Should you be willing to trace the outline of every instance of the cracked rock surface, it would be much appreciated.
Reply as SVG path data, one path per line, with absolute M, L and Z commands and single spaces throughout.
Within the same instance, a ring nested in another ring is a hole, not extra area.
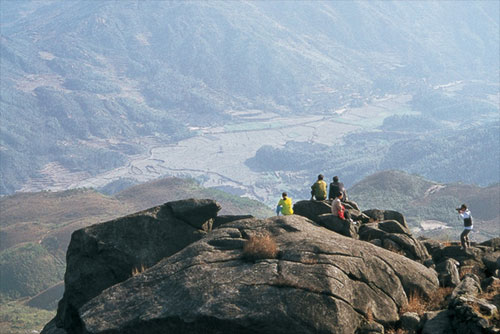
M 433 293 L 438 287 L 437 275 L 433 270 L 407 258 L 368 243 L 348 238 L 319 226 L 305 217 L 293 215 L 266 219 L 249 218 L 226 223 L 175 254 L 162 260 L 142 273 L 107 289 L 78 309 L 78 326 L 73 332 L 88 333 L 352 333 L 361 327 L 366 317 L 373 317 L 374 321 L 383 324 L 396 322 L 399 318 L 398 312 L 407 302 L 407 294 L 415 291 L 425 296 Z M 251 235 L 270 235 L 278 246 L 278 256 L 249 262 L 243 255 L 243 246 Z

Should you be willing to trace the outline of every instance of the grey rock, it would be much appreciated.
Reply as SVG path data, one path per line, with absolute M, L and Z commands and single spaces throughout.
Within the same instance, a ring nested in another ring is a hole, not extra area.
M 439 287 L 435 272 L 414 261 L 364 242 L 345 237 L 321 227 L 298 215 L 275 217 L 264 220 L 256 219 L 239 220 L 221 226 L 203 238 L 139 274 L 106 290 L 80 308 L 78 314 L 85 333 L 257 333 L 353 333 L 360 329 L 369 311 L 377 323 L 389 323 L 399 320 L 398 310 L 407 303 L 406 295 L 412 291 L 417 291 L 427 297 Z M 219 240 L 234 239 L 244 241 L 246 236 L 267 234 L 273 237 L 279 249 L 279 258 L 249 262 L 244 260 L 240 242 L 225 244 L 234 246 L 219 248 Z
M 65 289 L 63 297 L 59 303 L 56 319 L 56 326 L 62 328 L 74 328 L 74 321 L 78 318 L 77 310 L 84 304 L 107 288 L 132 277 L 135 270 L 151 267 L 162 259 L 175 253 L 192 243 L 202 238 L 206 233 L 202 230 L 194 228 L 188 221 L 194 222 L 193 215 L 189 213 L 187 217 L 181 217 L 182 208 L 190 207 L 197 213 L 196 218 L 198 222 L 205 221 L 213 219 L 213 213 L 218 204 L 211 200 L 185 200 L 182 205 L 174 204 L 176 213 L 174 217 L 171 203 L 166 204 L 128 216 L 75 231 L 72 235 L 71 240 L 67 253 L 67 264 L 65 276 Z M 203 218 L 200 212 L 207 212 L 207 216 Z M 197 205 L 202 206 L 199 210 Z
M 372 218 L 378 221 L 393 220 L 394 220 L 398 221 L 401 225 L 407 229 L 408 229 L 408 226 L 404 217 L 402 214 L 396 211 L 389 210 L 369 209 L 371 210 L 367 210 L 363 211 L 363 213 Z
M 453 333 L 453 331 L 450 319 L 452 312 L 448 310 L 440 310 L 442 311 L 428 312 L 424 313 L 424 324 L 422 334 L 446 334 Z
M 426 267 L 431 268 L 433 268 L 433 270 L 436 266 L 433 260 L 432 259 L 428 259 L 423 262 L 423 263 Z
M 500 251 L 496 251 L 491 253 L 487 253 L 482 257 L 482 261 L 486 267 L 490 275 L 494 274 L 496 270 L 500 269 Z
M 432 257 L 435 262 L 438 263 L 442 262 L 449 258 L 453 258 L 461 263 L 472 260 L 478 263 L 482 263 L 482 259 L 483 253 L 480 249 L 473 247 L 469 248 L 463 251 L 459 245 L 451 245 L 453 246 L 442 247 L 444 248 L 432 250 Z
M 386 237 L 397 243 L 404 252 L 406 256 L 415 261 L 423 262 L 430 257 L 426 249 L 417 239 L 410 235 L 404 234 L 388 234 Z
M 439 241 L 432 239 L 428 239 L 426 238 L 419 241 L 426 247 L 426 248 L 429 254 L 434 258 L 434 253 L 442 251 L 442 250 L 444 247 L 444 245 Z
M 362 224 L 359 229 L 359 238 L 365 241 L 369 241 L 374 239 L 378 239 L 382 240 L 382 245 L 384 245 L 384 240 L 388 239 L 393 242 L 386 241 L 386 245 L 389 247 L 395 243 L 398 246 L 393 248 L 399 249 L 409 258 L 416 261 L 423 262 L 431 257 L 422 243 L 410 234 L 400 233 L 389 233 L 379 228 L 382 223 L 369 223 L 367 224 Z M 397 222 L 391 222 L 384 226 L 389 230 L 389 226 L 395 227 L 397 223 L 401 228 L 402 226 Z
M 491 247 L 495 250 L 493 251 L 500 251 L 500 237 L 496 237 L 496 238 L 491 239 L 481 243 L 481 245 Z
M 497 289 L 498 286 L 500 286 L 500 279 L 496 277 L 491 276 L 486 278 L 481 281 L 481 288 L 483 291 L 494 290 L 492 289 Z
M 232 222 L 238 220 L 244 219 L 255 218 L 251 215 L 220 215 L 215 218 L 212 228 L 216 228 L 224 224 Z
M 416 312 L 407 312 L 402 315 L 401 314 L 400 321 L 401 329 L 402 329 L 408 332 L 408 334 L 412 334 L 416 333 L 421 330 L 422 325 L 421 323 L 421 319 Z
M 296 202 L 293 206 L 294 214 L 303 216 L 308 218 L 314 221 L 317 221 L 319 216 L 323 214 L 331 213 L 331 206 L 330 201 L 326 200 L 322 201 L 310 200 L 312 201 L 305 200 Z
M 360 222 L 364 221 L 368 221 L 368 217 L 361 212 L 361 211 L 354 209 L 348 209 L 348 211 L 351 216 L 351 217 L 354 221 L 358 221 Z
M 387 234 L 387 232 L 383 231 L 378 228 L 378 223 L 369 223 L 367 224 L 362 224 L 359 229 L 359 237 L 361 240 L 368 241 L 375 239 L 380 239 L 380 240 L 384 239 Z
M 395 242 L 387 238 L 384 238 L 382 242 L 382 247 L 388 250 L 393 251 L 398 253 L 401 252 L 401 247 Z
M 459 262 L 453 259 L 448 259 L 436 265 L 436 269 L 441 286 L 448 287 L 456 287 L 460 282 L 460 277 L 458 269 Z
M 452 300 L 462 296 L 475 296 L 482 291 L 480 286 L 479 279 L 476 275 L 472 274 L 466 274 L 462 280 L 453 291 L 451 295 Z
M 56 324 L 56 320 L 55 318 L 45 325 L 42 331 L 42 333 L 47 334 L 69 334 L 65 329 L 57 327 Z
M 214 220 L 221 208 L 219 204 L 212 200 L 208 199 L 185 199 L 166 203 L 164 207 L 170 208 L 173 216 L 192 225 L 194 228 L 208 231 L 212 228 L 206 223 Z
M 408 235 L 412 235 L 409 229 L 401 225 L 398 221 L 394 220 L 386 220 L 388 221 L 383 221 L 378 223 L 378 228 L 388 233 L 400 233 Z
M 493 333 L 494 325 L 490 324 L 489 319 L 494 319 L 498 317 L 498 310 L 496 306 L 487 302 L 487 301 L 468 295 L 462 295 L 455 298 L 450 302 L 449 308 L 454 314 L 452 322 L 452 326 L 456 333 L 464 334 L 469 333 Z M 475 312 L 479 309 L 479 313 Z
M 356 334 L 384 334 L 384 329 L 383 325 L 373 321 L 364 321 L 360 326 L 356 332 Z
M 330 230 L 338 233 L 342 235 L 356 239 L 358 239 L 358 230 L 357 226 L 350 222 L 339 218 L 331 214 L 325 214 L 318 216 L 317 220 L 320 225 Z

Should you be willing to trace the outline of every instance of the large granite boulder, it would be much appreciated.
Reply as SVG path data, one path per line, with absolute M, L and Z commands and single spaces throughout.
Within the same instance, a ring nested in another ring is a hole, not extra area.
M 398 222 L 404 227 L 407 229 L 409 228 L 406 222 L 404 215 L 399 212 L 391 210 L 390 210 L 369 209 L 371 210 L 367 210 L 363 211 L 364 214 L 373 219 L 376 221 L 381 221 L 394 220 Z
M 193 199 L 172 202 L 115 220 L 91 226 L 74 232 L 67 252 L 67 264 L 65 276 L 65 294 L 59 303 L 57 315 L 53 323 L 60 328 L 73 328 L 78 317 L 78 309 L 84 304 L 107 288 L 125 280 L 129 278 L 136 272 L 152 266 L 162 259 L 171 255 L 203 237 L 214 219 L 220 206 L 214 200 L 200 200 Z
M 356 239 L 358 239 L 358 226 L 351 222 L 339 218 L 330 213 L 331 214 L 325 214 L 321 215 L 317 218 L 317 222 L 322 226 L 330 230 L 338 233 L 342 235 Z
M 187 199 L 167 203 L 164 207 L 170 210 L 172 216 L 185 222 L 197 229 L 201 229 L 207 231 L 211 230 L 211 225 L 221 208 L 219 204 L 210 199 Z
M 320 201 L 312 200 L 304 200 L 296 202 L 293 206 L 294 214 L 303 216 L 308 218 L 314 221 L 317 221 L 319 216 L 324 214 L 331 213 L 331 202 L 327 200 Z
M 481 245 L 493 248 L 494 251 L 500 251 L 500 237 L 496 237 L 489 240 L 485 241 L 480 244 Z
M 423 326 L 422 334 L 447 334 L 454 333 L 450 319 L 452 315 L 452 312 L 448 310 L 442 310 L 438 311 L 429 312 L 425 313 L 423 321 L 425 325 Z
M 387 249 L 401 253 L 411 259 L 422 263 L 430 257 L 429 253 L 424 245 L 412 235 L 408 229 L 396 220 L 388 220 L 371 223 L 361 225 L 358 232 L 359 234 L 359 239 L 366 241 L 381 240 L 375 244 L 380 244 Z
M 366 318 L 381 324 L 390 324 L 399 321 L 399 310 L 407 304 L 407 297 L 411 292 L 430 297 L 438 287 L 438 280 L 435 272 L 416 262 L 368 243 L 348 238 L 328 230 L 301 216 L 293 215 L 266 219 L 245 219 L 224 224 L 201 239 L 143 272 L 109 288 L 79 308 L 76 324 L 82 325 L 72 333 L 306 333 L 353 333 L 366 327 Z M 249 239 L 264 235 L 274 242 L 278 252 L 268 258 L 251 261 L 243 254 Z
M 487 269 L 487 273 L 491 275 L 491 276 L 496 275 L 497 275 L 500 269 L 500 251 L 494 251 L 496 252 L 487 253 L 482 257 L 482 261 Z
M 453 314 L 451 320 L 451 324 L 454 333 L 462 334 L 473 333 L 498 333 L 499 329 L 494 325 L 498 324 L 499 315 L 497 306 L 486 300 L 479 298 L 482 291 L 480 286 L 479 279 L 475 274 L 467 274 L 457 287 L 453 291 L 448 308 Z
M 460 277 L 458 269 L 459 262 L 455 260 L 450 258 L 436 265 L 436 270 L 438 274 L 438 278 L 441 286 L 446 287 L 456 287 L 460 282 Z

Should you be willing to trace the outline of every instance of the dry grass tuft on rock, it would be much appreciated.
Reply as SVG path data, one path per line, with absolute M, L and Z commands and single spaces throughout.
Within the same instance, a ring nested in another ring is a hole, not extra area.
M 275 240 L 271 236 L 267 235 L 258 235 L 256 236 L 252 236 L 248 239 L 244 245 L 243 250 L 243 254 L 244 258 L 248 260 L 253 261 L 261 259 L 275 259 L 278 253 L 278 249 Z
M 135 276 L 145 271 L 146 269 L 144 265 L 139 266 L 141 267 L 134 267 L 132 270 L 132 276 Z
M 429 298 L 431 299 L 426 299 L 419 294 L 415 292 L 410 293 L 408 300 L 408 304 L 400 310 L 400 314 L 403 314 L 407 312 L 412 312 L 416 313 L 421 317 L 425 312 L 438 310 L 446 308 L 447 303 L 447 299 L 451 294 L 454 288 L 448 287 L 441 287 Z
M 452 287 L 440 287 L 439 289 L 435 291 L 435 293 L 431 295 L 430 299 L 427 301 L 426 306 L 426 311 L 434 311 L 443 309 L 447 308 L 448 302 L 448 298 L 452 293 L 454 288 Z
M 418 314 L 419 315 L 423 315 L 426 310 L 426 302 L 423 297 L 419 294 L 415 292 L 411 292 L 408 298 L 408 304 L 400 309 L 400 314 L 403 314 L 407 312 L 413 312 Z

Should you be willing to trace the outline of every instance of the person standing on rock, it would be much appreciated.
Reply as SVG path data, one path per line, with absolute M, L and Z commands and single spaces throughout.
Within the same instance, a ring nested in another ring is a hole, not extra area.
M 318 200 L 325 200 L 327 196 L 327 185 L 322 174 L 318 174 L 318 179 L 311 187 L 311 200 L 315 199 Z
M 463 250 L 466 250 L 469 246 L 470 248 L 470 240 L 468 236 L 471 231 L 472 231 L 473 227 L 471 212 L 470 212 L 465 204 L 462 204 L 461 207 L 456 209 L 458 212 L 461 219 L 462 217 L 464 224 L 464 229 L 460 236 L 461 244 Z
M 339 192 L 333 201 L 331 207 L 331 211 L 334 216 L 336 216 L 341 219 L 344 220 L 348 221 L 352 223 L 353 221 L 351 218 L 349 211 L 346 211 L 344 206 L 342 203 L 342 199 L 343 195 L 342 192 Z
M 293 213 L 293 207 L 292 200 L 289 196 L 288 198 L 286 191 L 282 193 L 282 198 L 280 199 L 276 209 L 276 213 L 279 217 L 280 211 L 284 216 L 287 215 L 292 215 Z
M 328 200 L 334 200 L 337 196 L 337 194 L 341 192 L 343 195 L 342 202 L 344 202 L 347 200 L 347 196 L 345 188 L 343 183 L 339 181 L 338 175 L 333 177 L 333 181 L 334 182 L 330 183 Z

